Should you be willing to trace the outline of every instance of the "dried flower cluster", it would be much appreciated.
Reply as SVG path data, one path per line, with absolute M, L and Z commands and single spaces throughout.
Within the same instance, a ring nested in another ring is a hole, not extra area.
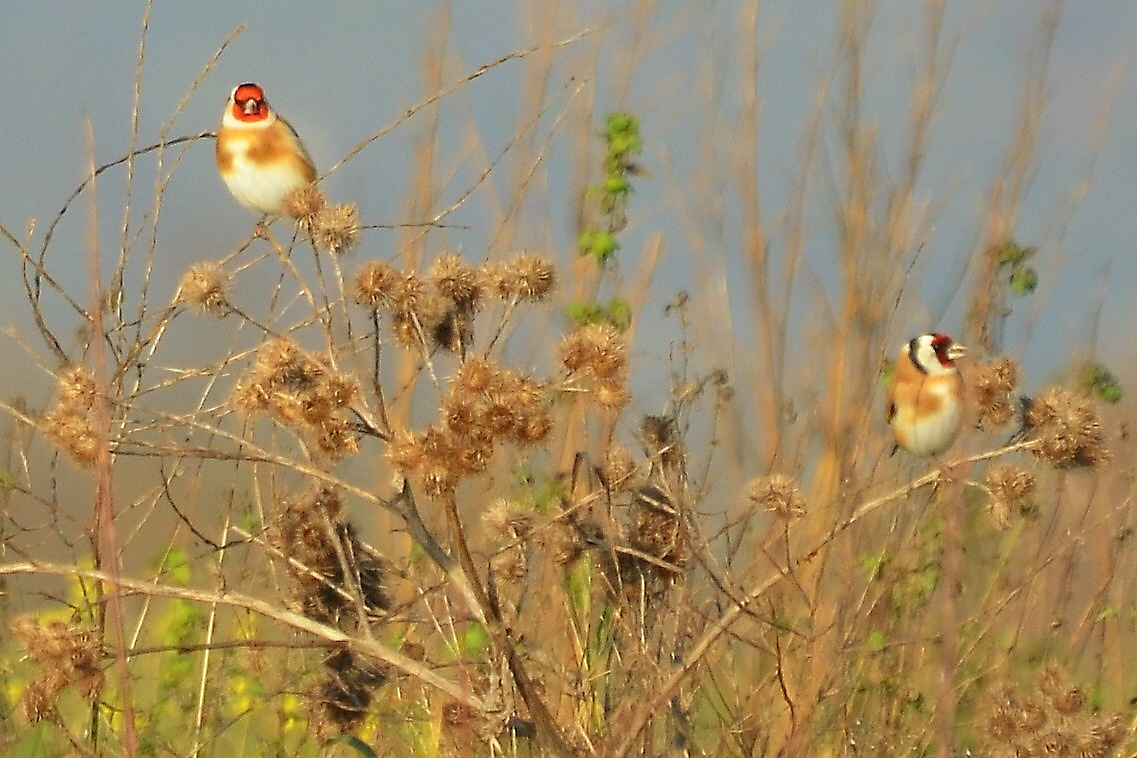
M 627 542 L 630 547 L 679 568 L 685 567 L 689 559 L 686 543 L 683 538 L 683 523 L 681 514 L 671 493 L 663 487 L 653 484 L 647 484 L 638 489 L 633 496 L 630 522 L 626 531 Z
M 528 569 L 528 552 L 524 541 L 533 529 L 533 509 L 518 501 L 507 499 L 499 499 L 482 516 L 483 525 L 493 541 L 501 545 L 502 549 L 492 556 L 491 562 L 496 578 L 506 582 L 515 582 L 524 577 Z
M 1037 694 L 1023 697 L 1009 685 L 999 686 L 981 723 L 988 744 L 989 754 L 1008 755 L 1069 755 L 1095 758 L 1111 755 L 1124 734 L 1124 728 L 1119 717 L 1083 712 L 1087 697 L 1081 688 L 1068 684 L 1064 673 L 1056 667 L 1049 667 L 1041 673 Z
M 440 408 L 440 422 L 431 425 L 421 434 L 404 436 L 390 447 L 388 455 L 393 465 L 403 474 L 417 477 L 430 497 L 438 497 L 452 493 L 462 477 L 484 471 L 493 453 L 495 443 L 506 442 L 528 446 L 542 442 L 551 430 L 553 422 L 545 385 L 536 380 L 498 367 L 483 358 L 466 360 L 453 378 L 448 392 Z
M 357 206 L 351 203 L 336 205 L 329 204 L 323 192 L 314 184 L 290 190 L 285 199 L 285 213 L 297 220 L 315 247 L 319 250 L 335 254 L 349 251 L 357 245 L 362 231 Z
M 752 507 L 773 513 L 785 518 L 799 517 L 806 513 L 806 504 L 803 496 L 793 479 L 780 473 L 753 479 L 745 486 L 745 497 Z
M 532 253 L 523 253 L 512 260 L 487 264 L 481 269 L 485 288 L 494 293 L 502 300 L 520 302 L 524 301 L 537 302 L 554 290 L 557 282 L 555 268 L 549 260 L 540 254 Z
M 1034 476 L 1023 468 L 1009 464 L 999 464 L 991 467 L 986 474 L 984 483 L 990 494 L 988 508 L 996 524 L 1001 528 L 1007 527 L 1013 514 L 1025 515 L 1033 512 L 1035 507 L 1033 499 L 1036 483 Z
M 183 276 L 179 284 L 177 298 L 179 302 L 200 308 L 203 313 L 214 316 L 223 316 L 227 313 L 229 305 L 226 292 L 228 279 L 219 263 L 213 262 L 200 262 L 192 265 Z
M 365 613 L 370 617 L 381 616 L 390 606 L 384 563 L 360 542 L 345 515 L 342 501 L 336 491 L 326 487 L 313 490 L 285 504 L 278 523 L 271 533 L 273 545 L 289 559 L 288 568 L 296 587 L 295 603 L 302 614 L 352 633 L 359 629 L 359 604 L 355 592 L 359 593 Z M 320 716 L 341 729 L 359 724 L 370 705 L 373 691 L 387 680 L 381 668 L 344 650 L 336 650 L 324 660 L 327 676 L 319 684 L 315 698 L 321 706 Z
M 382 563 L 359 542 L 352 526 L 344 514 L 342 501 L 336 491 L 326 487 L 313 490 L 287 503 L 272 536 L 273 544 L 290 560 L 289 569 L 296 581 L 298 606 L 306 616 L 322 622 L 338 625 L 346 614 L 345 629 L 357 629 L 356 606 L 351 587 L 357 582 L 368 613 L 378 615 L 389 606 Z M 345 582 L 345 562 L 354 575 L 351 582 Z
M 614 492 L 630 491 L 635 485 L 637 481 L 637 475 L 640 470 L 634 458 L 628 449 L 619 445 L 612 445 L 608 450 L 601 469 L 605 486 Z
M 335 459 L 358 452 L 357 440 L 345 413 L 358 394 L 358 385 L 354 378 L 336 373 L 317 358 L 307 353 L 291 340 L 276 338 L 265 344 L 258 352 L 256 362 L 250 376 L 235 389 L 234 403 L 248 414 L 266 414 L 279 423 L 295 430 L 319 452 Z
M 641 424 L 640 439 L 650 460 L 658 463 L 663 471 L 675 471 L 680 467 L 684 459 L 684 453 L 679 436 L 676 422 L 673 417 L 646 415 Z
M 684 569 L 691 559 L 680 500 L 662 481 L 658 484 L 646 484 L 633 491 L 628 502 L 628 518 L 620 528 L 619 546 L 600 551 L 600 566 L 609 596 L 618 602 L 637 609 L 634 617 L 649 628 L 639 630 L 640 635 L 649 630 L 653 621 L 667 606 L 666 595 L 685 578 Z M 595 539 L 596 544 L 607 545 Z
M 58 378 L 56 406 L 47 412 L 43 419 L 43 432 L 50 441 L 69 455 L 74 462 L 81 465 L 90 465 L 95 462 L 98 452 L 98 440 L 95 431 L 93 412 L 96 399 L 96 387 L 94 377 L 85 367 L 77 365 L 64 370 Z
M 1032 400 L 1026 413 L 1026 424 L 1040 444 L 1031 450 L 1037 457 L 1057 467 L 1093 466 L 1109 460 L 1110 454 L 1104 443 L 1103 429 L 1088 399 L 1059 388 L 1051 388 L 1039 397 Z
M 1018 382 L 1018 365 L 1008 357 L 994 358 L 990 363 L 976 365 L 969 373 L 968 378 L 969 391 L 977 409 L 976 423 L 982 425 L 989 423 L 995 426 L 1002 426 L 1014 420 L 1019 404 L 1015 389 Z
M 398 271 L 385 261 L 371 261 L 360 268 L 355 278 L 353 295 L 356 303 L 373 311 L 383 310 L 389 315 L 396 340 L 406 347 L 440 348 L 462 354 L 473 340 L 474 319 L 485 297 L 490 294 L 515 302 L 540 300 L 551 291 L 555 283 L 555 269 L 542 255 L 524 254 L 514 260 L 473 267 L 456 254 L 441 255 L 423 278 L 412 272 Z
M 560 345 L 561 362 L 567 370 L 570 384 L 578 389 L 586 391 L 600 406 L 612 409 L 622 408 L 630 398 L 627 382 L 628 368 L 625 342 L 620 332 L 612 325 L 595 323 L 581 327 L 566 337 Z
M 32 724 L 46 718 L 53 712 L 57 698 L 67 686 L 74 685 L 83 697 L 92 703 L 98 698 L 104 684 L 104 676 L 100 666 L 101 652 L 97 634 L 92 630 L 66 624 L 61 621 L 42 622 L 30 616 L 23 616 L 14 620 L 11 626 L 12 634 L 27 652 L 28 658 L 40 666 L 39 676 L 26 686 L 22 698 L 23 715 Z

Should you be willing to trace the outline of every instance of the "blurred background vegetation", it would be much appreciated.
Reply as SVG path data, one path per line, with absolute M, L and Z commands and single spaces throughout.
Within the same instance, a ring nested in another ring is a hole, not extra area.
M 712 16 L 641 1 L 587 23 L 547 2 L 524 4 L 526 37 L 514 50 L 467 63 L 453 49 L 454 7 L 437 8 L 420 46 L 420 87 L 408 106 L 363 124 L 292 218 L 256 224 L 213 183 L 199 205 L 181 181 L 208 166 L 214 122 L 183 126 L 185 109 L 220 106 L 231 85 L 216 73 L 243 40 L 238 28 L 159 116 L 145 95 L 153 7 L 145 9 L 124 149 L 108 157 L 94 134 L 75 163 L 78 180 L 26 228 L 1 218 L 20 307 L 6 335 L 12 358 L 5 408 L 0 619 L 4 625 L 0 744 L 8 755 L 894 754 L 1111 755 L 1137 747 L 1127 649 L 1137 629 L 1133 526 L 1132 356 L 1107 347 L 1132 342 L 1126 297 L 1066 248 L 1067 235 L 1092 190 L 1111 105 L 1108 89 L 1073 146 L 1047 131 L 1051 52 L 1067 20 L 1059 3 L 1019 11 L 1023 49 L 1012 118 L 992 119 L 989 144 L 968 144 L 940 126 L 958 100 L 957 58 L 1001 13 L 954 16 L 934 0 L 904 12 L 906 54 L 881 57 L 898 17 L 877 3 L 850 0 L 830 9 L 815 34 L 809 86 L 796 94 L 793 150 L 769 154 L 765 124 L 786 117 L 764 67 L 779 38 L 759 2 L 715 7 Z M 962 440 L 941 460 L 892 455 L 880 397 L 899 344 L 934 327 L 972 348 L 964 372 L 972 407 Z M 382 203 L 353 196 L 372 154 L 403 138 L 405 171 L 365 179 Z M 1052 167 L 1050 139 L 1079 158 L 1040 210 L 1031 193 Z M 321 114 L 292 115 L 305 94 L 262 79 L 270 99 L 306 136 Z M 656 60 L 681 35 L 689 60 L 659 81 Z M 507 125 L 491 131 L 475 115 L 501 101 Z M 214 205 L 240 221 L 227 239 L 211 217 Z M 988 156 L 988 173 L 950 171 L 977 154 Z M 983 90 L 962 109 L 982 118 Z

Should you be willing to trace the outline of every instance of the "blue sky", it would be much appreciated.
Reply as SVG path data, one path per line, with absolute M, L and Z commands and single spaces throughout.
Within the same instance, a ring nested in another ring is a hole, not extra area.
M 1130 293 L 1137 281 L 1135 196 L 1137 116 L 1137 7 L 1127 0 L 1067 3 L 1049 62 L 1039 164 L 1014 235 L 1025 244 L 1039 244 L 1043 282 L 1034 317 L 1012 324 L 1007 348 L 1027 358 L 1037 384 L 1090 339 L 1099 299 L 1104 327 L 1095 346 L 1105 359 L 1128 363 L 1135 323 Z M 239 81 L 256 80 L 300 132 L 321 169 L 341 158 L 350 147 L 424 98 L 423 61 L 436 44 L 436 3 L 156 3 L 147 40 L 139 141 L 149 144 L 222 40 L 240 24 L 245 27 L 173 125 L 172 136 L 215 129 L 227 92 Z M 122 156 L 128 143 L 142 3 L 18 2 L 0 8 L 0 95 L 7 104 L 0 153 L 0 222 L 19 235 L 36 218 L 35 241 L 85 172 L 85 117 L 92 121 L 98 163 Z M 596 84 L 598 113 L 619 106 L 642 115 L 650 179 L 640 180 L 631 206 L 624 267 L 634 269 L 636 252 L 657 232 L 669 240 L 650 304 L 653 313 L 692 277 L 673 203 L 698 171 L 707 108 L 719 106 L 727 119 L 737 102 L 734 53 L 740 4 L 662 2 L 652 19 L 651 51 L 630 79 L 625 102 L 615 102 L 620 50 L 631 43 L 630 4 L 587 2 L 558 11 L 556 38 L 607 18 Z M 920 191 L 944 210 L 926 232 L 931 276 L 955 276 L 976 236 L 984 198 L 1013 133 L 1042 2 L 964 0 L 949 4 L 948 30 L 963 35 L 940 99 L 934 137 Z M 833 60 L 838 4 L 822 0 L 781 0 L 761 3 L 761 186 L 776 217 L 795 171 L 803 123 L 821 75 Z M 164 301 L 188 263 L 227 252 L 248 234 L 252 219 L 226 195 L 213 167 L 210 143 L 191 146 L 177 168 L 164 205 L 156 291 Z M 922 54 L 920 3 L 880 2 L 869 49 L 865 110 L 880 132 L 884 167 L 900 171 L 911 73 Z M 333 199 L 359 201 L 366 223 L 394 223 L 403 220 L 410 155 L 421 122 L 413 120 L 370 147 L 327 182 Z M 455 0 L 444 66 L 447 81 L 541 37 L 525 2 Z M 458 175 L 470 118 L 494 155 L 515 131 L 522 66 L 508 63 L 473 83 L 445 114 L 440 131 Z M 519 245 L 557 247 L 562 257 L 572 251 L 573 209 L 563 187 L 548 187 L 548 206 L 528 210 L 542 216 L 522 225 Z M 938 296 L 935 281 L 923 281 L 921 302 L 905 306 L 922 328 L 958 326 L 960 304 Z M 81 286 L 81 213 L 72 211 L 53 253 L 62 276 Z M 102 242 L 114 248 L 121 211 L 123 173 L 111 171 L 99 186 Z M 27 328 L 18 275 L 0 279 L 0 323 Z M 595 35 L 567 53 L 550 93 L 593 71 L 585 66 Z M 449 241 L 478 257 L 490 230 L 478 228 L 479 204 L 458 217 L 472 228 L 451 233 Z M 391 233 L 373 231 L 359 252 L 361 258 L 392 255 Z M 1088 186 L 1080 188 L 1103 113 L 1110 118 Z M 1053 222 L 1073 194 L 1082 194 L 1077 211 L 1057 236 Z M 149 198 L 153 165 L 140 160 L 136 197 Z M 550 158 L 549 181 L 569 175 L 564 151 Z M 822 260 L 827 234 L 820 211 L 812 221 Z M 698 93 L 709 76 L 720 94 L 712 106 Z M 727 273 L 739 265 L 729 245 L 722 252 Z M 647 339 L 643 351 L 663 353 L 667 346 Z M 10 249 L 0 261 L 16 266 Z

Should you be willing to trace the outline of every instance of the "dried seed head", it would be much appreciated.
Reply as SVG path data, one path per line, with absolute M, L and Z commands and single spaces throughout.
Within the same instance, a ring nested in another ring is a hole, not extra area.
M 590 375 L 596 378 L 623 381 L 627 366 L 623 337 L 615 327 L 607 324 L 590 324 L 576 330 L 565 338 L 561 345 L 561 361 L 571 376 L 582 375 Z
M 497 379 L 497 368 L 486 359 L 476 358 L 470 358 L 463 362 L 454 378 L 452 393 L 459 394 L 464 392 L 481 393 L 488 391 Z
M 312 183 L 303 186 L 294 188 L 288 191 L 284 198 L 284 206 L 285 214 L 294 219 L 310 222 L 327 204 L 326 196 L 320 188 Z
M 250 414 L 268 414 L 274 420 L 303 434 L 316 451 L 336 459 L 358 452 L 358 440 L 347 414 L 351 404 L 358 395 L 358 383 L 353 377 L 337 373 L 330 365 L 330 359 L 320 359 L 308 353 L 291 340 L 277 338 L 259 349 L 252 373 L 235 388 L 231 401 L 240 411 Z
M 25 718 L 33 723 L 49 716 L 54 712 L 56 702 L 63 689 L 71 685 L 88 701 L 95 702 L 102 691 L 104 676 L 101 667 L 101 649 L 98 635 L 92 630 L 58 621 L 42 621 L 29 615 L 15 618 L 10 626 L 13 636 L 27 652 L 27 657 L 41 666 L 36 679 L 25 688 L 22 703 Z
M 482 283 L 478 271 L 469 265 L 457 254 L 446 254 L 437 259 L 429 270 L 427 277 L 442 296 L 464 309 L 474 309 L 482 296 Z
M 316 445 L 321 452 L 334 458 L 340 458 L 358 453 L 358 438 L 347 422 L 341 419 L 328 419 L 319 425 L 314 436 Z
M 1013 514 L 1023 515 L 1030 513 L 1034 506 L 1032 497 L 1036 484 L 1034 476 L 1023 468 L 1009 464 L 993 465 L 987 472 L 984 482 L 991 495 L 988 507 L 996 524 L 1001 528 L 1007 527 Z
M 1041 444 L 1031 450 L 1037 457 L 1055 466 L 1061 467 L 1092 466 L 1109 460 L 1110 454 L 1105 445 L 1102 427 L 1088 399 L 1059 388 L 1051 388 L 1031 402 L 1026 415 L 1027 424 Z
M 641 487 L 634 493 L 632 501 L 635 506 L 627 532 L 627 538 L 630 545 L 640 551 L 682 567 L 687 562 L 687 552 L 681 538 L 681 519 L 676 504 L 669 493 L 656 485 L 649 484 Z
M 311 240 L 317 249 L 335 254 L 345 253 L 353 249 L 358 243 L 361 232 L 358 208 L 355 204 L 349 203 L 340 205 L 321 207 L 308 223 L 308 232 Z
M 205 313 L 217 316 L 224 315 L 229 307 L 226 292 L 228 280 L 220 264 L 215 262 L 200 262 L 192 265 L 183 276 L 179 285 L 177 298 L 181 302 L 198 307 Z
M 532 509 L 515 500 L 502 498 L 495 501 L 483 514 L 482 520 L 488 534 L 492 536 L 498 543 L 505 544 L 513 542 L 526 536 L 533 528 L 534 515 Z
M 1056 711 L 1061 714 L 1069 716 L 1081 711 L 1087 701 L 1086 695 L 1082 689 L 1070 684 L 1067 676 L 1064 671 L 1057 666 L 1052 665 L 1047 667 L 1040 676 L 1039 683 L 1039 690 Z
M 593 397 L 599 406 L 613 410 L 618 410 L 622 408 L 629 402 L 631 394 L 627 387 L 620 382 L 599 382 L 595 385 Z
M 803 496 L 792 478 L 778 473 L 753 479 L 745 486 L 745 495 L 751 506 L 788 518 L 800 517 L 806 513 L 806 505 Z
M 528 301 L 535 302 L 542 299 L 556 288 L 556 269 L 548 259 L 538 253 L 524 253 L 513 260 L 489 264 L 483 267 L 484 278 L 500 298 L 507 300 Z
M 418 438 L 406 431 L 397 435 L 387 449 L 387 457 L 392 466 L 405 474 L 414 472 L 421 467 L 426 459 L 426 454 L 421 442 Z
M 633 486 L 637 469 L 636 463 L 630 451 L 623 446 L 613 445 L 609 449 L 603 465 L 604 478 L 607 487 L 616 492 L 626 491 Z
M 86 413 L 75 408 L 62 405 L 46 413 L 43 420 L 43 432 L 50 441 L 69 455 L 76 464 L 85 466 L 94 464 L 98 455 L 98 444 L 93 424 Z
M 414 273 L 404 272 L 399 272 L 392 286 L 390 309 L 395 312 L 414 312 L 426 294 L 426 287 L 422 280 Z
M 541 443 L 547 438 L 553 427 L 554 421 L 552 414 L 546 410 L 520 414 L 511 432 L 510 438 L 515 442 L 522 445 L 535 445 Z
M 1013 421 L 1018 404 L 1015 392 L 1018 379 L 1018 365 L 1008 357 L 999 357 L 986 364 L 977 365 L 973 367 L 968 378 L 968 388 L 977 408 L 978 416 L 977 422 L 981 424 L 987 422 L 996 426 L 1001 426 Z
M 353 296 L 356 303 L 372 310 L 377 310 L 383 302 L 390 298 L 400 275 L 384 260 L 373 260 L 363 265 L 357 272 L 354 283 Z
M 676 423 L 674 417 L 646 415 L 641 423 L 640 438 L 648 456 L 653 460 L 658 460 L 665 470 L 673 470 L 683 462 L 683 453 Z
M 73 365 L 60 374 L 57 385 L 59 403 L 63 406 L 78 409 L 89 409 L 94 406 L 96 399 L 96 386 L 94 377 L 89 370 L 80 365 Z

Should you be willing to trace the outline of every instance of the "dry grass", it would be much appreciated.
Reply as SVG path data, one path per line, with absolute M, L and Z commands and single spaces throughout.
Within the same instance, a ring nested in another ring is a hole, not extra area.
M 318 189 L 293 196 L 290 214 L 188 269 L 167 304 L 148 285 L 158 266 L 156 212 L 125 233 L 112 276 L 89 297 L 66 289 L 52 231 L 108 170 L 183 158 L 177 147 L 209 136 L 160 139 L 92 172 L 38 245 L 0 229 L 19 255 L 38 334 L 16 338 L 57 387 L 41 409 L 5 400 L 10 429 L 2 518 L 4 586 L 20 612 L 4 611 L 16 637 L 2 653 L 20 664 L 3 680 L 23 711 L 0 727 L 0 745 L 15 752 L 37 739 L 82 753 L 290 753 L 370 747 L 383 754 L 820 755 L 856 753 L 1107 754 L 1134 744 L 1126 652 L 1134 640 L 1133 447 L 1122 422 L 1076 388 L 1052 388 L 1023 404 L 1016 360 L 1001 355 L 1004 324 L 1020 312 L 998 267 L 1036 165 L 1042 74 L 1024 89 L 1021 115 L 955 299 L 968 322 L 961 336 L 991 361 L 967 366 L 975 426 L 942 462 L 890 458 L 877 398 L 884 358 L 917 317 L 924 242 L 936 221 L 920 181 L 959 36 L 944 25 L 945 2 L 925 3 L 921 63 L 912 78 L 903 169 L 892 177 L 883 164 L 883 136 L 866 111 L 875 3 L 842 3 L 838 39 L 822 68 L 782 206 L 760 192 L 763 34 L 758 2 L 742 9 L 735 39 L 713 61 L 737 73 L 738 101 L 718 112 L 715 89 L 694 90 L 703 160 L 694 177 L 671 190 L 681 240 L 642 233 L 635 196 L 588 189 L 611 180 L 669 182 L 666 164 L 652 175 L 596 135 L 608 114 L 591 76 L 556 89 L 564 68 L 596 72 L 616 60 L 615 104 L 634 103 L 634 74 L 664 40 L 661 9 L 644 0 L 611 27 L 583 32 L 556 2 L 529 4 L 533 46 L 457 75 L 442 65 L 448 30 L 441 22 L 424 58 L 424 101 L 358 143 L 332 171 L 407 120 L 418 129 L 418 153 L 402 211 L 412 223 L 398 230 L 397 256 L 378 255 L 354 204 L 332 205 Z M 466 86 L 507 64 L 524 70 L 517 127 L 509 137 L 475 134 L 453 166 L 439 139 L 440 112 L 467 113 Z M 645 242 L 601 265 L 526 210 L 549 201 L 550 153 L 565 145 L 574 158 L 579 232 Z M 665 246 L 690 250 L 693 275 L 662 317 L 643 308 Z M 486 249 L 456 253 L 444 232 L 447 218 L 468 203 L 485 209 Z M 1040 12 L 1038 52 L 1046 58 L 1059 18 Z M 541 251 L 519 249 L 515 241 L 533 224 L 550 243 Z M 641 345 L 669 333 L 669 356 L 645 356 Z M 666 395 L 665 409 L 643 415 L 642 391 Z M 89 471 L 102 472 L 101 511 L 76 506 L 96 501 Z M 593 322 L 573 324 L 560 313 L 583 303 Z M 211 63 L 182 99 L 198 97 Z M 149 207 L 162 208 L 165 184 L 157 184 Z M 811 240 L 819 216 L 828 233 Z

